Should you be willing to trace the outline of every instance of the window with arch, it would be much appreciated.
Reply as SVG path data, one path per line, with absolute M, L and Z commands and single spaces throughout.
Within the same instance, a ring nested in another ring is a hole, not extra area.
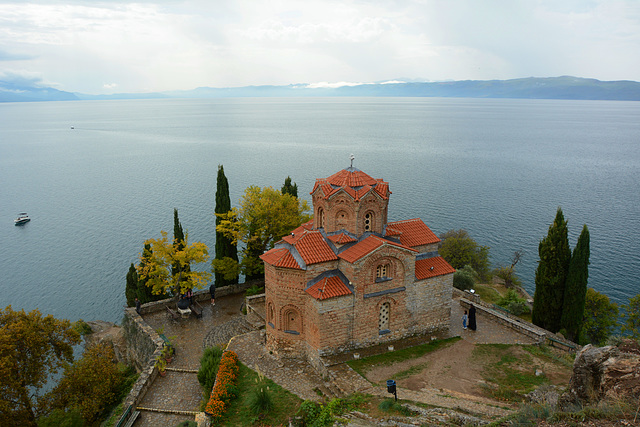
M 275 323 L 274 307 L 272 302 L 270 302 L 268 306 L 267 315 L 267 321 L 269 325 L 273 328 L 275 328 L 274 321 Z
M 323 228 L 324 226 L 324 213 L 323 208 L 318 208 L 318 213 L 317 228 Z
M 365 232 L 369 232 L 373 230 L 373 223 L 374 219 L 373 214 L 372 212 L 368 212 L 365 214 L 364 221 L 364 230 Z
M 284 311 L 283 319 L 283 326 L 284 332 L 290 333 L 298 335 L 302 332 L 302 319 L 297 309 L 293 308 L 289 308 Z
M 377 266 L 376 271 L 376 279 L 384 279 L 389 277 L 390 273 L 390 265 L 386 263 Z
M 385 302 L 380 306 L 379 319 L 379 334 L 384 334 L 390 332 L 389 328 L 390 310 L 390 302 Z

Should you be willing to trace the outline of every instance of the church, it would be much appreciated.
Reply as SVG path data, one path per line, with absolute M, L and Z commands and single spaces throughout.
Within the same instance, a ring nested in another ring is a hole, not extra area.
M 319 369 L 322 365 L 321 357 L 336 354 L 421 334 L 429 334 L 449 328 L 454 270 L 438 253 L 439 239 L 420 218 L 388 222 L 387 213 L 391 193 L 388 182 L 376 179 L 352 166 L 323 179 L 317 179 L 312 191 L 313 219 L 294 230 L 261 256 L 265 270 L 266 345 L 268 350 L 281 355 L 305 358 Z

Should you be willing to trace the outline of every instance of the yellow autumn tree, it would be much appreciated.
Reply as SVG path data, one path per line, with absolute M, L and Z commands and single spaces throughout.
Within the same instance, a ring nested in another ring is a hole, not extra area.
M 168 239 L 168 232 L 161 231 L 162 238 L 158 239 L 149 239 L 144 243 L 150 245 L 150 250 L 145 250 L 140 256 L 141 261 L 137 268 L 140 280 L 145 281 L 147 286 L 151 287 L 153 294 L 177 295 L 184 292 L 188 289 L 199 289 L 205 287 L 211 278 L 211 273 L 204 271 L 197 271 L 188 266 L 209 261 L 208 248 L 205 244 L 200 242 L 188 243 L 188 233 L 185 236 L 183 245 L 178 245 Z M 172 266 L 180 266 L 180 268 L 172 268 Z
M 51 315 L 43 316 L 37 309 L 27 313 L 23 310 L 15 311 L 8 305 L 4 310 L 0 309 L 0 424 L 10 426 L 35 426 L 37 416 L 42 408 L 42 403 L 38 392 L 47 382 L 51 375 L 56 373 L 68 363 L 73 362 L 73 346 L 80 342 L 80 336 L 72 327 L 70 321 L 56 319 Z
M 228 257 L 221 260 L 213 260 L 213 270 L 231 277 L 241 272 L 249 279 L 260 277 L 263 272 L 263 265 L 259 257 L 264 251 L 272 249 L 277 241 L 297 227 L 310 219 L 308 205 L 306 201 L 298 199 L 290 194 L 283 194 L 271 187 L 250 186 L 245 191 L 238 208 L 233 208 L 228 213 L 216 214 L 221 219 L 216 230 L 231 238 L 234 244 L 241 243 L 242 249 L 242 262 L 237 262 Z

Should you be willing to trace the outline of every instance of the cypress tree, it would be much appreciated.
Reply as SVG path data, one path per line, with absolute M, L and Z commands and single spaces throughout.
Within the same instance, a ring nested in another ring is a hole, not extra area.
M 185 245 L 185 238 L 183 228 L 179 220 L 178 215 L 178 210 L 174 208 L 174 245 L 176 248 L 176 250 L 180 250 L 184 249 Z M 182 267 L 178 264 L 174 264 L 172 267 L 172 273 L 174 276 L 180 273 L 180 271 L 191 271 L 188 265 Z M 180 292 L 180 288 L 178 287 L 175 292 L 178 293 Z
M 131 263 L 129 270 L 126 276 L 126 285 L 125 294 L 128 307 L 132 307 L 135 303 L 135 299 L 138 295 L 137 296 L 138 281 L 138 277 L 136 269 L 133 263 Z
M 281 193 L 284 194 L 289 194 L 297 198 L 297 184 L 295 183 L 292 184 L 292 181 L 289 175 L 285 180 L 284 184 L 281 189 Z
M 231 210 L 231 203 L 229 193 L 229 186 L 222 164 L 218 168 L 217 182 L 215 214 L 225 214 Z M 230 258 L 237 262 L 238 261 L 237 246 L 233 243 L 231 239 L 216 231 L 215 259 L 221 260 L 226 257 Z M 231 284 L 237 283 L 238 278 L 226 280 L 221 273 L 215 273 L 215 282 L 217 287 L 225 286 Z M 216 227 L 221 220 L 216 216 Z
M 561 323 L 561 327 L 566 330 L 568 338 L 576 342 L 580 335 L 584 313 L 588 281 L 588 269 L 590 254 L 590 237 L 588 228 L 585 224 L 580 235 L 570 261 L 566 282 Z
M 561 208 L 558 208 L 556 218 L 549 228 L 548 235 L 539 243 L 539 253 L 540 259 L 535 275 L 535 281 L 536 287 L 535 291 L 532 318 L 533 323 L 552 332 L 558 332 L 561 326 L 561 321 L 567 273 L 571 257 L 571 252 L 568 241 L 568 233 L 567 222 L 564 218 Z

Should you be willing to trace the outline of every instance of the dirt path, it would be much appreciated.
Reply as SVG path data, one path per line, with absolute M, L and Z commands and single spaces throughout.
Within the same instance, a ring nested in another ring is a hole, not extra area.
M 381 383 L 390 378 L 397 378 L 399 374 L 412 368 L 419 372 L 406 376 L 401 375 L 397 382 L 398 386 L 415 391 L 431 388 L 436 389 L 449 390 L 482 397 L 477 385 L 483 381 L 481 375 L 482 367 L 475 364 L 471 361 L 471 355 L 476 345 L 463 339 L 449 346 L 415 359 L 393 364 L 389 366 L 381 366 L 369 370 L 366 375 L 367 379 L 375 383 Z
M 480 397 L 485 397 L 481 386 L 486 383 L 483 377 L 483 370 L 486 364 L 496 360 L 481 360 L 473 355 L 476 344 L 463 339 L 449 346 L 415 359 L 401 362 L 388 366 L 378 366 L 367 371 L 366 378 L 373 383 L 381 385 L 389 378 L 396 378 L 398 386 L 415 391 L 419 391 L 427 389 L 448 390 Z M 568 367 L 562 367 L 542 358 L 531 355 L 523 349 L 515 347 L 509 351 L 526 362 L 520 369 L 534 373 L 539 370 L 554 384 L 567 384 L 572 370 Z M 413 372 L 408 374 L 409 370 Z

